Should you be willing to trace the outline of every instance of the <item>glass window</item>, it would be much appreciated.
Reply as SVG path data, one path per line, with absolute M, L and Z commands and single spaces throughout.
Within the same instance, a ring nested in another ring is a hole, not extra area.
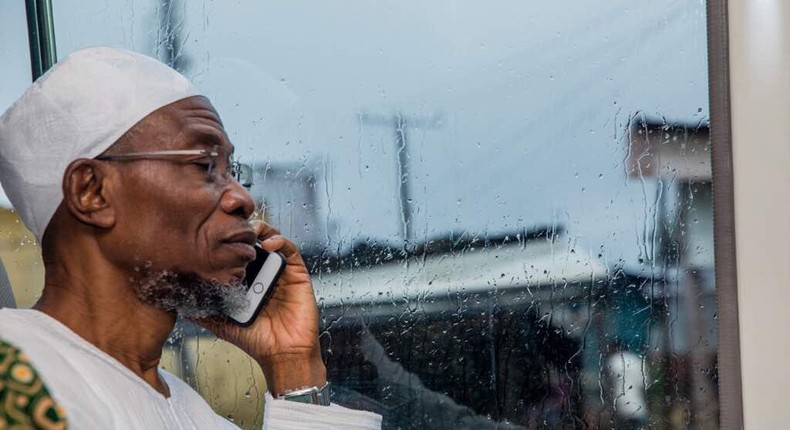
M 15 297 L 16 304 L 22 307 L 28 307 L 34 303 L 43 287 L 43 267 L 38 246 L 33 236 L 23 225 L 0 187 L 0 260 L 5 268 Z M 32 79 L 24 2 L 0 2 L 0 56 L 3 60 L 0 66 L 0 75 L 3 83 L 0 87 L 0 113 L 6 110 L 24 91 L 30 84 Z
M 309 264 L 322 313 L 322 343 L 336 402 L 384 414 L 385 428 L 716 428 L 718 424 L 716 374 L 716 324 L 707 87 L 705 2 L 664 1 L 466 2 L 333 3 L 310 1 L 276 3 L 150 0 L 106 4 L 53 2 L 59 55 L 93 44 L 120 46 L 161 58 L 190 77 L 212 99 L 243 161 L 255 163 L 256 185 L 251 189 L 264 218 L 299 243 Z M 258 426 L 265 383 L 256 367 L 236 350 L 187 325 L 181 325 L 166 350 L 166 366 L 197 387 L 218 411 L 248 429 Z

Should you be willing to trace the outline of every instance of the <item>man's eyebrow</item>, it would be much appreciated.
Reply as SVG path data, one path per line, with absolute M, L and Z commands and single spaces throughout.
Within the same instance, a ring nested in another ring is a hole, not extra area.
M 228 141 L 226 137 L 218 131 L 208 131 L 204 129 L 195 129 L 193 128 L 187 132 L 187 136 L 191 145 L 196 146 L 202 146 L 210 148 L 218 146 L 229 146 L 231 155 L 235 150 L 234 145 Z

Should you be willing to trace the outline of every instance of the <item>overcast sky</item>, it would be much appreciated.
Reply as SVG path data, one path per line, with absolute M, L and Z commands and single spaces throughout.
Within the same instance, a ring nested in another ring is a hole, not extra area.
M 342 246 L 370 237 L 398 241 L 400 226 L 397 186 L 397 157 L 392 125 L 379 119 L 402 113 L 408 128 L 415 231 L 419 239 L 454 231 L 501 233 L 541 224 L 559 223 L 591 253 L 603 249 L 607 259 L 635 262 L 643 246 L 640 230 L 651 217 L 655 184 L 626 180 L 623 164 L 626 152 L 624 134 L 629 116 L 638 111 L 675 121 L 696 122 L 708 118 L 705 7 L 704 0 L 512 1 L 419 1 L 381 2 L 361 1 L 219 2 L 190 0 L 182 12 L 187 74 L 212 99 L 240 153 L 245 159 L 314 168 L 321 178 L 321 212 L 329 224 L 331 241 Z M 86 2 L 53 0 L 59 56 L 84 46 L 113 45 L 155 55 L 157 9 L 151 1 Z M 4 109 L 22 92 L 30 79 L 23 2 L 0 2 L 0 54 L 3 58 L 0 109 Z

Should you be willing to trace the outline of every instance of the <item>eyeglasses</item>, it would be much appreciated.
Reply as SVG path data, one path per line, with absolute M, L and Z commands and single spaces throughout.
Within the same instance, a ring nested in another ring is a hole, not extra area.
M 224 168 L 221 167 L 223 163 L 220 157 L 223 153 L 215 148 L 212 150 L 171 150 L 140 152 L 112 155 L 108 155 L 96 157 L 97 160 L 114 161 L 130 161 L 151 159 L 205 165 L 206 173 L 214 180 L 232 178 L 244 187 L 249 189 L 253 184 L 253 171 L 252 166 L 232 160 L 229 156 L 224 163 Z

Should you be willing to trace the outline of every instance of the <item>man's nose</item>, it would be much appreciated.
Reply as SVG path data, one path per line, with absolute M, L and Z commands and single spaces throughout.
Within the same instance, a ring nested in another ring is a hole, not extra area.
M 231 181 L 226 190 L 223 194 L 220 202 L 222 210 L 227 213 L 232 215 L 236 215 L 246 220 L 253 214 L 255 208 L 253 199 L 249 192 L 240 184 L 235 181 Z

